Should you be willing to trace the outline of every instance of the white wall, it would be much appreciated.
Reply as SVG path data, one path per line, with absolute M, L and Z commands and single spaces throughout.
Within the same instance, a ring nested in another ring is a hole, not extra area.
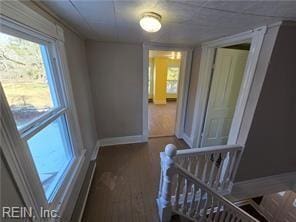
M 79 123 L 81 128 L 82 137 L 85 148 L 90 151 L 94 148 L 97 140 L 96 125 L 94 121 L 93 121 L 95 117 L 91 91 L 90 79 L 88 73 L 88 69 L 87 65 L 86 58 L 85 42 L 72 32 L 65 28 L 65 44 L 71 80 L 76 107 L 79 119 Z
M 254 81 L 253 88 L 259 87 L 255 84 L 261 78 L 263 73 L 266 72 L 266 76 L 250 130 L 241 162 L 238 169 L 237 175 L 235 180 L 239 181 L 296 171 L 296 145 L 295 141 L 296 123 L 296 37 L 296 27 L 294 22 L 294 26 L 281 26 L 278 34 L 278 28 L 276 27 L 269 29 L 264 40 L 263 46 L 259 58 Z M 249 103 L 252 103 L 253 98 L 253 94 L 250 95 Z M 246 118 L 249 112 L 247 108 L 246 112 Z
M 93 94 L 93 101 L 95 108 L 95 119 L 98 129 L 98 138 L 105 138 L 142 135 L 142 106 L 143 94 L 142 90 L 143 84 L 143 53 L 142 46 L 137 44 L 109 43 L 103 43 L 91 40 L 87 40 L 86 49 Z

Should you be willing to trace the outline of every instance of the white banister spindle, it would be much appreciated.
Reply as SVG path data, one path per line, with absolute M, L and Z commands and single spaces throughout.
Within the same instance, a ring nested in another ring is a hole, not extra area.
M 241 157 L 241 152 L 243 151 L 239 150 L 237 151 L 236 152 L 236 157 L 233 168 L 231 172 L 229 180 L 231 180 L 228 182 L 232 183 L 235 178 L 236 171 L 238 167 Z M 231 186 L 230 190 L 232 188 Z
M 224 172 L 221 173 L 223 174 L 221 180 L 222 178 L 222 185 L 221 183 L 222 190 L 227 189 L 227 184 L 226 182 L 229 175 L 230 170 L 231 166 L 231 163 L 233 159 L 234 152 L 228 152 L 228 154 L 226 158 L 225 164 L 227 165 L 222 167 L 226 168 L 225 169 Z
M 205 220 L 207 214 L 207 210 L 209 206 L 210 202 L 209 204 L 210 200 L 210 197 L 208 193 L 206 195 L 205 203 L 201 212 L 202 214 L 201 221 Z
M 192 194 L 192 198 L 189 208 L 188 214 L 189 216 L 193 216 L 195 207 L 195 201 L 197 190 L 196 191 L 196 186 L 194 183 L 192 186 L 192 192 L 191 190 Z
M 200 162 L 200 157 L 198 156 L 195 157 L 196 161 L 195 159 L 196 163 L 194 175 L 197 177 L 199 176 Z
M 219 165 L 219 168 L 217 173 L 216 176 L 213 186 L 213 187 L 215 190 L 219 190 L 220 181 L 221 177 L 222 169 L 224 164 L 225 156 L 226 158 L 226 153 L 223 153 L 220 155 L 221 161 Z
M 180 191 L 181 183 L 182 179 L 180 175 L 177 175 L 177 182 L 176 186 L 175 199 L 174 207 L 177 211 L 179 207 L 179 203 Z
M 178 214 L 194 221 L 208 221 L 212 222 L 216 221 L 239 222 L 258 222 L 257 220 L 236 206 L 221 195 L 221 192 L 229 191 L 230 185 L 234 177 L 235 173 L 242 151 L 242 147 L 238 145 L 229 145 L 212 147 L 196 148 L 189 150 L 180 150 L 176 151 L 176 146 L 169 144 L 161 154 L 161 173 L 160 188 L 157 201 L 159 210 L 160 221 L 170 221 L 172 213 Z
M 212 156 L 213 154 L 213 159 L 210 173 L 208 183 L 208 184 L 211 188 L 213 183 L 214 177 L 214 173 L 217 167 L 216 164 L 219 157 L 220 156 L 219 153 L 213 153 Z
M 234 168 L 237 156 L 238 151 L 233 151 L 235 152 L 231 152 L 228 165 L 229 166 L 227 170 L 227 172 L 225 176 L 224 187 L 222 188 L 226 189 L 229 189 L 230 180 L 232 173 L 232 172 Z
M 206 183 L 206 181 L 208 170 L 209 158 L 208 154 L 204 154 L 204 162 L 205 160 L 204 165 L 202 177 L 202 181 Z
M 225 221 L 226 213 L 227 215 L 227 210 L 225 205 L 223 205 L 223 211 L 221 212 L 220 221 Z
M 159 186 L 158 197 L 159 199 L 161 195 L 161 191 L 163 183 L 163 173 L 162 168 L 161 166 L 160 173 L 160 181 Z M 161 165 L 162 167 L 162 162 Z
M 218 200 L 216 213 L 213 220 L 214 221 L 218 221 L 219 215 L 220 215 L 220 211 L 222 206 L 222 203 L 219 201 Z
M 188 192 L 189 184 L 187 179 L 185 177 L 184 190 L 183 195 L 183 199 L 182 210 L 183 214 L 186 214 L 187 208 L 187 204 Z
M 212 221 L 213 216 L 215 208 L 215 204 L 214 206 L 215 202 L 213 196 L 211 196 L 211 204 L 209 210 L 208 220 L 211 221 Z
M 176 155 L 177 149 L 173 144 L 168 144 L 165 148 L 165 150 L 164 155 L 161 156 L 162 160 L 161 159 L 162 165 L 162 170 L 163 178 L 162 183 L 161 192 L 160 196 L 158 200 L 158 204 L 160 220 L 161 222 L 165 222 L 170 220 L 172 211 L 171 202 L 171 189 L 172 181 L 174 173 L 174 156 Z
M 200 214 L 200 210 L 202 206 L 202 201 L 205 194 L 205 191 L 201 189 L 200 190 L 200 194 L 198 202 L 196 207 L 195 216 L 193 216 L 197 219 L 199 218 Z

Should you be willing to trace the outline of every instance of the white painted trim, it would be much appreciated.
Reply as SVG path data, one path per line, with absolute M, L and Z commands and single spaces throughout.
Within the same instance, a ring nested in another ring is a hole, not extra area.
M 68 115 L 69 119 L 68 123 L 70 131 L 71 140 L 73 141 L 73 145 L 75 148 L 76 155 L 79 156 L 81 152 L 85 152 L 85 148 L 83 146 L 81 130 L 80 124 L 79 124 L 77 111 L 76 106 L 77 108 L 76 103 L 74 99 L 73 91 L 72 87 L 70 74 L 64 42 L 58 40 L 57 42 L 56 40 L 56 49 L 55 53 L 56 59 L 53 61 L 55 62 L 57 67 L 60 74 L 60 80 L 59 78 L 60 83 L 63 87 L 64 92 L 63 93 L 65 96 L 65 101 L 66 105 L 69 109 L 68 110 Z
M 76 28 L 68 24 L 65 20 L 58 16 L 47 7 L 43 2 L 39 1 L 34 1 L 35 4 L 41 9 L 56 20 L 57 22 L 65 27 L 70 30 L 81 38 L 81 39 L 85 39 L 85 36 L 83 35 L 75 29 Z
M 180 74 L 178 91 L 177 102 L 176 119 L 175 130 L 175 134 L 178 139 L 182 138 L 184 134 L 185 122 L 185 118 L 187 105 L 189 86 L 190 76 L 191 72 L 192 54 L 193 48 L 192 50 L 188 50 L 183 53 L 182 54 L 180 69 Z
M 200 140 L 200 136 L 203 129 L 203 123 L 206 110 L 207 96 L 209 88 L 210 83 L 211 75 L 207 75 L 204 73 L 209 73 L 211 70 L 211 66 L 210 66 L 213 62 L 214 55 L 214 51 L 212 49 L 211 51 L 207 48 L 203 47 L 202 50 L 199 73 L 198 82 L 195 98 L 195 102 L 194 106 L 193 117 L 191 135 L 190 137 L 192 141 L 192 146 L 195 147 L 199 147 Z
M 26 207 L 31 207 L 36 215 L 37 219 L 39 219 L 39 215 L 40 202 L 44 207 L 48 207 L 43 193 L 42 186 L 37 186 L 41 184 L 37 173 L 34 169 L 33 163 L 31 158 L 27 159 L 27 155 L 29 155 L 29 151 L 24 148 L 24 144 L 20 137 L 12 114 L 10 111 L 9 105 L 6 99 L 1 83 L 0 84 L 0 113 L 1 111 L 0 120 L 0 137 L 1 135 L 0 143 L 0 147 L 4 157 L 12 174 L 13 178 L 15 182 Z M 21 164 L 25 158 L 27 160 L 25 165 Z
M 142 117 L 142 131 L 143 139 L 146 141 L 148 141 L 148 97 L 149 99 L 148 90 L 148 76 L 149 58 L 149 47 L 145 45 L 143 45 L 143 90 L 142 111 L 143 112 Z
M 124 144 L 141 143 L 146 142 L 145 137 L 142 135 L 136 135 L 132 136 L 118 137 L 106 138 L 100 139 L 99 142 L 101 146 L 102 147 L 106 146 L 119 145 Z
M 71 175 L 69 175 L 70 177 L 65 185 L 66 186 L 62 189 L 58 191 L 60 192 L 63 191 L 62 196 L 58 205 L 54 208 L 51 208 L 58 211 L 59 215 L 63 216 L 67 207 L 68 203 L 70 200 L 73 194 L 72 192 L 78 179 L 81 179 L 77 177 L 80 175 L 80 174 L 82 167 L 85 162 L 85 155 L 86 151 L 84 150 L 81 156 L 79 157 L 78 158 L 75 165 L 73 163 L 73 166 L 74 170 L 73 170 Z M 74 194 L 76 195 L 79 196 L 79 193 Z
M 264 28 L 254 31 L 251 42 L 251 46 L 248 57 L 241 86 L 239 95 L 237 101 L 236 108 L 234 114 L 232 123 L 231 128 L 229 133 L 228 144 L 234 144 L 238 142 L 239 133 L 240 133 L 241 124 L 243 120 L 243 116 L 251 90 L 251 88 L 255 74 L 257 63 L 265 34 L 266 32 L 266 27 L 262 27 Z M 244 145 L 246 141 L 243 141 Z
M 3 24 L 12 29 L 28 35 L 45 42 L 49 44 L 48 47 L 51 57 L 51 62 L 55 73 L 58 73 L 55 79 L 57 85 L 57 89 L 63 103 L 68 109 L 65 111 L 67 119 L 67 123 L 72 143 L 75 156 L 71 166 L 57 192 L 53 202 L 48 204 L 44 195 L 43 190 L 30 154 L 23 141 L 21 142 L 12 116 L 6 119 L 7 132 L 5 134 L 6 143 L 13 147 L 11 150 L 6 146 L 1 147 L 10 169 L 16 182 L 21 195 L 24 200 L 27 207 L 33 207 L 37 213 L 42 205 L 46 209 L 53 209 L 58 210 L 61 217 L 71 196 L 78 195 L 72 193 L 74 187 L 78 179 L 79 173 L 85 160 L 85 154 L 86 150 L 83 147 L 82 139 L 71 85 L 71 81 L 67 63 L 67 59 L 64 44 L 63 29 L 50 22 L 42 16 L 18 1 L 1 1 L 1 14 L 0 19 Z M 4 108 L 10 111 L 8 104 Z M 4 92 L 0 92 L 0 94 L 4 94 Z M 18 149 L 17 152 L 13 149 Z
M 203 129 L 204 116 L 206 111 L 207 97 L 212 73 L 212 69 L 216 48 L 246 42 L 251 42 L 251 47 L 248 58 L 240 91 L 229 135 L 228 144 L 236 144 L 239 136 L 242 119 L 253 81 L 258 58 L 266 31 L 266 26 L 264 26 L 259 28 L 231 36 L 208 42 L 202 44 L 202 52 L 198 83 L 196 94 L 196 100 L 194 109 L 193 124 L 191 136 L 193 143 L 193 147 L 200 147 L 201 140 L 200 136 Z
M 247 198 L 269 194 L 287 190 L 292 190 L 294 185 L 296 182 L 296 171 L 294 172 L 293 172 L 282 174 L 265 177 L 248 180 L 234 183 L 233 186 L 232 191 L 230 195 L 232 199 L 238 199 L 236 200 Z
M 184 127 L 186 108 L 188 94 L 190 75 L 191 70 L 192 54 L 193 48 L 187 47 L 182 47 L 175 45 L 153 44 L 144 44 L 143 47 L 143 117 L 142 128 L 143 126 L 142 132 L 143 140 L 148 142 L 148 77 L 149 55 L 149 50 L 174 51 L 181 51 L 182 55 L 181 70 L 180 74 L 177 104 L 176 121 L 175 130 L 175 134 L 177 138 L 182 138 L 184 131 Z
M 80 212 L 78 221 L 81 222 L 82 220 L 83 215 L 87 201 L 89 194 L 90 190 L 94 175 L 96 168 L 96 163 L 95 163 L 93 168 L 92 170 L 91 177 L 88 183 L 87 191 L 83 201 L 81 212 Z
M 60 32 L 60 28 L 56 25 L 27 6 L 20 1 L 2 1 L 0 2 L 1 14 L 1 18 L 10 21 L 12 21 L 28 28 L 29 27 L 33 30 L 47 35 L 56 39 L 58 39 L 64 41 L 63 36 Z
M 91 160 L 92 161 L 97 159 L 98 154 L 100 147 L 100 141 L 99 140 L 97 141 L 92 154 L 91 157 L 90 161 Z
M 182 137 L 183 139 L 190 148 L 194 148 L 192 147 L 193 143 L 192 145 L 192 141 L 190 137 L 191 136 L 188 136 L 185 132 Z

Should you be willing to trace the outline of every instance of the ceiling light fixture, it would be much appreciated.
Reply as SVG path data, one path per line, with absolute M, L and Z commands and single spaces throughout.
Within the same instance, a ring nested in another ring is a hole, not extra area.
M 161 26 L 161 16 L 159 14 L 152 12 L 147 12 L 145 13 L 144 13 L 140 21 L 140 25 L 142 28 L 143 29 L 148 32 L 156 32 L 160 30 Z

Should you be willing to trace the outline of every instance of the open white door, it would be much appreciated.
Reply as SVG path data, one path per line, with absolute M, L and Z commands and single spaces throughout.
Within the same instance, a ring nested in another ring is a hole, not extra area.
M 217 48 L 214 70 L 209 95 L 206 116 L 205 115 L 204 129 L 201 135 L 202 136 L 201 143 L 201 147 L 227 144 L 230 129 L 240 89 L 245 67 L 249 51 L 245 50 L 230 49 L 224 48 Z

